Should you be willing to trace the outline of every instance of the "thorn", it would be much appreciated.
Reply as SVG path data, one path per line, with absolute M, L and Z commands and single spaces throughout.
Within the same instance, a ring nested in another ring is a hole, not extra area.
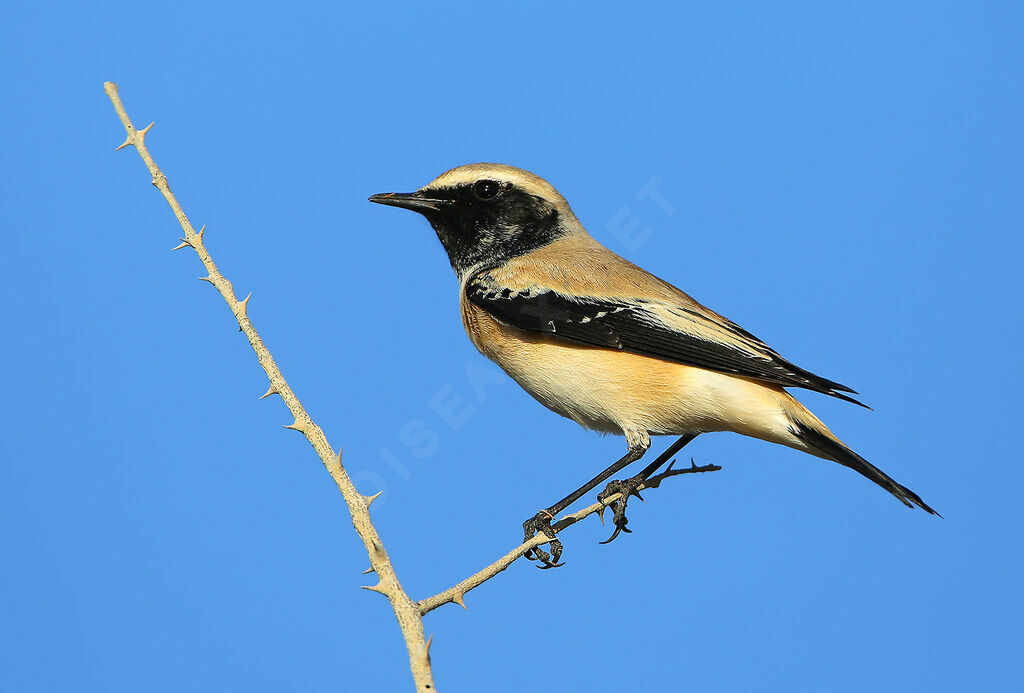
M 388 594 L 388 590 L 384 587 L 383 587 L 381 582 L 379 582 L 375 585 L 367 586 L 362 586 L 362 589 L 364 589 L 376 592 L 382 594 L 386 596 Z
M 459 593 L 454 595 L 451 599 L 452 602 L 460 606 L 464 609 L 468 610 L 464 602 L 464 593 Z
M 250 292 L 245 299 L 239 302 L 239 310 L 243 316 L 247 317 L 247 305 L 252 295 L 252 292 Z
M 196 234 L 199 238 L 200 242 L 202 242 L 205 231 L 205 223 L 201 228 Z
M 184 239 L 180 239 L 181 243 L 170 250 L 175 251 L 181 249 L 185 247 L 189 247 L 191 244 L 187 241 Z
M 151 122 L 148 126 L 141 130 L 136 131 L 136 136 L 139 140 L 139 144 L 144 144 L 145 135 L 147 134 L 149 130 L 153 127 L 155 123 Z
M 367 508 L 367 510 L 374 501 L 383 494 L 383 490 L 371 495 L 363 495 L 361 496 Z
M 306 429 L 306 424 L 296 419 L 292 424 L 286 425 L 285 424 L 284 428 L 294 430 L 300 432 L 304 432 Z
M 603 504 L 600 509 L 595 512 L 598 517 L 603 527 L 605 523 L 603 516 L 604 512 L 608 506 Z
M 363 571 L 362 572 L 363 575 L 373 573 L 375 572 L 375 568 L 371 565 L 370 567 Z
M 115 148 L 115 151 L 118 151 L 132 144 L 133 144 L 133 139 L 131 135 L 128 135 L 125 140 L 122 144 Z
M 257 399 L 261 400 L 272 395 L 276 394 L 280 394 L 276 388 L 272 383 L 266 392 Z
M 428 638 L 422 650 L 421 657 L 425 664 L 430 665 L 430 656 L 429 651 L 432 644 L 433 634 L 431 634 Z
M 209 276 L 205 276 L 207 277 L 202 277 L 196 278 L 202 281 L 208 282 L 212 284 L 213 282 L 212 278 Z

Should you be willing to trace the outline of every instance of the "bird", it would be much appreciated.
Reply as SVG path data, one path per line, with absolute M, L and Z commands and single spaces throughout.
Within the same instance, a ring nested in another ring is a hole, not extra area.
M 625 436 L 627 453 L 581 488 L 524 522 L 525 539 L 540 531 L 555 539 L 550 523 L 553 516 L 624 467 L 642 458 L 651 445 L 651 436 L 680 436 L 667 452 L 672 454 L 702 433 L 728 431 L 779 444 L 846 466 L 873 481 L 906 505 L 939 515 L 917 495 L 857 454 L 788 391 L 792 388 L 806 389 L 863 406 L 853 389 L 796 366 L 742 327 L 691 298 L 686 293 L 613 252 L 589 234 L 564 197 L 550 183 L 533 173 L 505 164 L 479 163 L 452 168 L 412 193 L 383 193 L 370 196 L 369 201 L 414 211 L 426 218 L 443 246 L 459 282 L 461 321 L 472 343 L 541 404 L 585 428 Z M 669 455 L 662 455 L 641 473 L 604 491 L 621 491 L 615 510 L 615 536 L 626 529 L 625 508 L 629 498 Z M 538 548 L 527 555 L 547 568 L 557 566 L 562 547 L 557 539 L 550 544 L 552 555 Z

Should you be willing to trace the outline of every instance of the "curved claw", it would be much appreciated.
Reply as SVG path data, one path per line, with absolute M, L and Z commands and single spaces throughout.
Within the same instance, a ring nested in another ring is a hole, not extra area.
M 566 564 L 563 562 L 557 562 L 559 563 L 551 562 L 544 563 L 546 564 L 535 566 L 539 569 L 544 570 L 561 567 Z
M 626 527 L 628 520 L 625 515 L 629 498 L 635 497 L 644 502 L 639 490 L 645 479 L 638 476 L 625 480 L 617 480 L 610 482 L 598 497 L 601 501 L 618 492 L 621 496 L 609 505 L 613 511 L 613 523 L 615 528 L 611 536 L 599 544 L 608 544 L 618 537 L 621 532 L 632 533 L 632 531 Z
M 525 552 L 523 556 L 532 561 L 538 561 L 542 564 L 536 567 L 543 569 L 547 569 L 564 565 L 558 561 L 563 549 L 561 542 L 555 537 L 555 533 L 551 526 L 552 514 L 546 510 L 542 510 L 536 515 L 523 523 L 524 533 L 524 541 L 528 541 L 537 534 L 542 532 L 552 539 L 548 544 L 552 554 L 537 546 Z
M 598 543 L 603 545 L 611 542 L 622 532 L 628 533 L 632 533 L 632 531 L 626 527 L 625 522 L 621 524 L 616 524 L 616 527 L 613 533 L 607 540 Z
M 538 560 L 541 564 L 536 567 L 544 570 L 552 568 L 561 567 L 565 562 L 557 562 L 562 552 L 562 547 L 561 542 L 556 539 L 549 544 L 552 550 L 552 554 L 549 554 L 538 546 L 524 554 L 529 560 Z
M 549 567 L 557 567 L 565 564 L 558 562 L 563 549 L 563 546 L 559 539 L 554 539 L 549 545 L 552 556 L 552 565 Z

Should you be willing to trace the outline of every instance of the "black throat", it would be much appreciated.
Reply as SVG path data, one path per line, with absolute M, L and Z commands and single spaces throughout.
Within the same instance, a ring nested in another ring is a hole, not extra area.
M 447 252 L 453 268 L 460 277 L 472 267 L 484 269 L 496 267 L 513 258 L 518 257 L 550 243 L 564 235 L 561 216 L 556 208 L 550 202 L 512 186 L 508 187 L 499 197 L 492 200 L 481 200 L 475 196 L 469 185 L 424 191 L 431 197 L 450 201 L 438 211 L 431 211 L 424 214 L 435 230 L 439 239 Z

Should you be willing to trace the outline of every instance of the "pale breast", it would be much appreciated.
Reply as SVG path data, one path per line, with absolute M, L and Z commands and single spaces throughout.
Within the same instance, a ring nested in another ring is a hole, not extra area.
M 462 301 L 462 315 L 465 328 L 472 341 L 483 354 L 494 361 L 532 396 L 552 410 L 576 421 L 585 427 L 606 432 L 642 431 L 654 433 L 674 433 L 700 423 L 685 413 L 686 384 L 686 366 L 617 351 L 562 342 L 544 334 L 527 332 L 498 322 L 482 309 L 467 301 Z

